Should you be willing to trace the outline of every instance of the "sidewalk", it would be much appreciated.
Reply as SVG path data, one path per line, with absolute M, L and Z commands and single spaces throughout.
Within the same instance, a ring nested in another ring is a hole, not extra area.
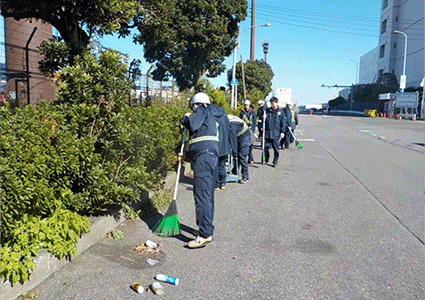
M 104 216 L 96 217 L 89 217 L 90 228 L 90 232 L 81 237 L 77 245 L 77 256 L 72 258 L 71 260 L 63 259 L 60 260 L 54 257 L 46 250 L 41 251 L 36 257 L 35 260 L 36 267 L 30 276 L 28 281 L 23 284 L 16 283 L 12 288 L 11 284 L 7 281 L 0 284 L 0 300 L 13 299 L 17 298 L 23 293 L 30 291 L 40 284 L 57 271 L 72 263 L 88 249 L 106 237 L 106 235 L 126 221 L 123 212 L 119 211 L 112 211 Z M 165 186 L 169 188 L 174 185 L 176 176 L 175 172 L 169 172 L 167 177 Z M 189 165 L 188 163 L 182 170 L 189 170 Z
M 192 192 L 192 180 L 188 177 L 183 177 L 179 185 L 177 204 L 182 234 L 176 237 L 167 238 L 154 235 L 150 228 L 159 215 L 144 220 L 138 219 L 124 221 L 116 228 L 124 233 L 124 239 L 118 240 L 103 238 L 31 290 L 38 293 L 37 300 L 74 300 L 191 299 L 213 300 L 220 299 L 413 299 L 423 299 L 425 283 L 423 279 L 423 246 L 406 231 L 368 192 L 316 142 L 305 142 L 303 150 L 281 151 L 278 168 L 260 164 L 261 152 L 257 143 L 254 150 L 255 164 L 250 166 L 250 181 L 246 184 L 229 183 L 225 190 L 217 191 L 215 199 L 215 223 L 214 242 L 201 249 L 186 249 L 183 244 L 194 237 L 192 232 L 196 228 L 194 202 Z M 171 275 L 180 279 L 179 285 L 161 283 L 165 292 L 161 296 L 148 292 L 139 295 L 129 286 L 134 282 L 141 282 L 144 289 L 153 283 L 157 274 Z M 158 251 L 135 251 L 148 240 L 158 243 Z

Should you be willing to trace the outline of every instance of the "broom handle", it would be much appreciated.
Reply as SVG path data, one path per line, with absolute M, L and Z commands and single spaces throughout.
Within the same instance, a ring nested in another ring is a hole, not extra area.
M 265 141 L 265 125 L 266 115 L 264 110 L 263 115 L 263 125 L 262 123 L 263 127 L 262 146 L 263 153 L 264 155 L 264 151 L 265 145 L 264 147 Z
M 290 132 L 294 139 L 295 141 L 296 139 L 296 138 L 293 132 L 292 133 L 292 129 L 287 125 L 288 128 Z
M 177 195 L 178 187 L 179 180 L 182 161 L 182 157 L 179 158 L 181 158 L 179 161 L 177 170 L 176 181 L 173 198 L 173 200 L 176 200 Z M 186 131 L 187 130 L 185 126 L 183 133 L 182 143 L 181 148 L 179 155 L 179 156 L 183 155 L 185 141 Z

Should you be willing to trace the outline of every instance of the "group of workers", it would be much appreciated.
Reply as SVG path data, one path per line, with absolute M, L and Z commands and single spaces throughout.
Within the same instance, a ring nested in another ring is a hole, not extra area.
M 249 174 L 248 165 L 254 163 L 254 158 L 252 152 L 254 142 L 258 135 L 262 140 L 262 145 L 266 160 L 262 163 L 267 164 L 270 158 L 269 150 L 273 147 L 274 153 L 272 167 L 278 166 L 279 148 L 289 149 L 289 145 L 293 140 L 293 131 L 298 123 L 298 117 L 296 111 L 292 109 L 292 103 L 286 103 L 285 107 L 280 108 L 276 97 L 270 98 L 270 107 L 266 106 L 264 101 L 257 102 L 259 107 L 256 114 L 249 100 L 245 100 L 244 107 L 239 116 L 229 115 L 221 108 L 214 105 L 206 93 L 196 93 L 191 100 L 192 113 L 186 113 L 180 122 L 190 131 L 189 148 L 187 155 L 191 160 L 194 173 L 193 195 L 195 200 L 196 224 L 199 229 L 196 233 L 197 237 L 185 245 L 189 248 L 197 248 L 202 247 L 213 241 L 214 197 L 215 190 L 225 189 L 227 173 L 226 168 L 226 162 L 230 154 L 232 159 L 240 166 L 241 176 L 239 183 L 243 184 L 249 182 Z

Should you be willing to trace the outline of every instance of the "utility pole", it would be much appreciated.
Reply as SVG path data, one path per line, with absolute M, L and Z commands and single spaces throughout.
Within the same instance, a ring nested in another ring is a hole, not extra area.
M 252 4 L 251 21 L 251 35 L 250 52 L 250 60 L 253 61 L 255 60 L 255 0 L 252 0 Z

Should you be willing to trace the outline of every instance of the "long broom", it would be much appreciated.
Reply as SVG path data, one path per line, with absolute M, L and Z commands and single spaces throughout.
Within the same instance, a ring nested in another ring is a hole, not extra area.
M 298 149 L 303 149 L 303 145 L 297 140 L 294 134 L 289 126 L 287 126 L 291 134 L 295 141 L 295 144 Z
M 180 159 L 178 165 L 176 177 L 176 181 L 173 198 L 167 210 L 163 216 L 153 228 L 153 232 L 158 235 L 168 237 L 174 236 L 180 234 L 180 227 L 176 202 L 177 193 L 180 174 L 181 166 L 181 159 Z M 186 132 L 186 128 L 184 128 L 181 148 L 180 153 L 180 157 L 183 155 L 184 147 Z
M 261 158 L 262 165 L 264 165 L 266 164 L 265 147 L 265 116 L 266 116 L 264 111 L 263 114 L 263 122 L 262 127 L 263 125 L 262 140 L 262 160 Z

